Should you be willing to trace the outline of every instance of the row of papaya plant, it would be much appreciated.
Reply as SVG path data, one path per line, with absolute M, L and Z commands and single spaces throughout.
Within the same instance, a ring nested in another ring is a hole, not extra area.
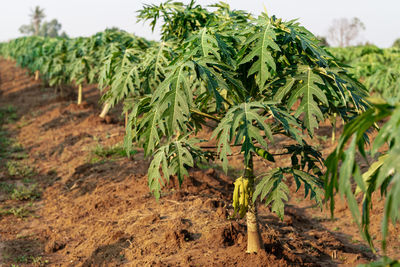
M 135 36 L 126 32 L 114 29 L 110 29 L 96 34 L 90 37 L 68 38 L 54 38 L 33 36 L 19 38 L 0 45 L 0 54 L 6 58 L 12 58 L 21 66 L 36 74 L 36 80 L 40 74 L 42 79 L 50 85 L 61 88 L 66 85 L 72 85 L 78 87 L 78 105 L 82 100 L 82 85 L 86 83 L 96 83 L 101 82 L 101 89 L 107 89 L 111 86 L 111 81 L 105 81 L 101 79 L 103 73 L 107 71 L 104 63 L 110 55 L 114 55 L 121 51 L 130 49 L 139 51 L 143 53 L 148 48 L 152 46 L 152 42 L 146 40 Z
M 234 213 L 241 218 L 247 216 L 248 242 L 247 252 L 258 252 L 262 247 L 257 218 L 257 202 L 263 202 L 282 218 L 289 191 L 286 181 L 293 178 L 298 188 L 303 187 L 306 195 L 322 206 L 323 188 L 327 198 L 332 200 L 336 189 L 345 193 L 355 215 L 357 210 L 350 185 L 354 178 L 367 199 L 382 183 L 382 177 L 367 194 L 369 180 L 358 181 L 359 169 L 351 156 L 355 149 L 346 152 L 346 141 L 353 132 L 346 129 L 337 149 L 326 162 L 310 140 L 316 136 L 319 123 L 331 118 L 334 125 L 338 116 L 352 127 L 357 120 L 366 120 L 366 114 L 377 112 L 380 107 L 395 111 L 394 105 L 373 106 L 369 109 L 366 101 L 367 91 L 361 83 L 345 70 L 340 62 L 322 47 L 316 37 L 296 21 L 285 21 L 263 13 L 256 18 L 244 11 L 230 9 L 227 4 L 221 3 L 204 8 L 193 1 L 186 5 L 179 2 L 168 1 L 159 5 L 145 5 L 138 15 L 139 20 L 149 21 L 153 29 L 161 19 L 161 42 L 150 42 L 123 32 L 107 31 L 88 38 L 66 39 L 53 39 L 33 37 L 20 38 L 0 46 L 0 53 L 6 57 L 12 57 L 21 65 L 33 71 L 39 70 L 42 76 L 53 84 L 95 82 L 104 92 L 103 99 L 111 105 L 121 102 L 129 114 L 124 146 L 129 150 L 134 145 L 143 147 L 146 156 L 152 158 L 148 172 L 148 185 L 157 199 L 161 196 L 162 186 L 175 176 L 180 185 L 190 169 L 200 162 L 219 161 L 226 172 L 234 148 L 239 147 L 243 160 L 243 174 L 235 180 L 233 196 Z M 254 158 L 273 163 L 277 156 L 290 158 L 289 163 L 262 174 L 254 168 Z M 280 145 L 278 154 L 271 146 L 277 136 L 285 136 L 291 145 Z M 197 139 L 198 132 L 210 126 L 214 132 L 208 140 Z M 339 182 L 337 170 L 341 159 L 351 159 L 341 166 L 341 170 L 350 163 Z M 393 212 L 400 204 L 392 201 L 387 218 L 397 219 Z M 392 181 L 390 177 L 399 172 L 385 173 L 385 189 Z M 363 214 L 362 228 L 368 234 L 367 214 Z M 356 139 L 358 149 L 363 152 L 365 138 Z M 216 146 L 201 146 L 202 141 L 209 141 Z M 326 177 L 322 174 L 325 164 L 329 168 Z M 379 173 L 376 168 L 370 177 L 376 177 Z
M 352 74 L 368 88 L 372 94 L 379 95 L 385 98 L 400 101 L 400 48 L 393 47 L 393 48 L 382 49 L 372 45 L 341 48 L 330 48 L 329 51 L 343 63 L 350 66 L 349 71 Z

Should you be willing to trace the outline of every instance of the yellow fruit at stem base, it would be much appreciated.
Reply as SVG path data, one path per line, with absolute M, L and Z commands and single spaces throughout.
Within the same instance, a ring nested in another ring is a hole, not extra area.
M 234 187 L 233 197 L 234 217 L 238 212 L 241 219 L 244 217 L 248 209 L 249 201 L 249 197 L 250 197 L 248 188 L 249 182 L 248 178 L 238 177 L 234 183 L 235 189 Z

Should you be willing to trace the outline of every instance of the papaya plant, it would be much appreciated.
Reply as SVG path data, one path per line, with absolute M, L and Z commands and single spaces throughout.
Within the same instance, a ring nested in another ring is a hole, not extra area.
M 174 58 L 163 71 L 165 77 L 151 94 L 144 94 L 133 99 L 125 143 L 129 147 L 133 140 L 144 147 L 145 156 L 153 156 L 148 172 L 148 181 L 150 189 L 157 199 L 161 196 L 161 188 L 172 176 L 176 176 L 180 185 L 188 172 L 188 168 L 195 166 L 196 162 L 218 158 L 226 172 L 233 146 L 239 146 L 243 159 L 243 175 L 236 180 L 233 195 L 234 213 L 241 217 L 247 216 L 248 242 L 247 252 L 257 252 L 262 248 L 257 219 L 257 199 L 261 200 L 282 218 L 289 191 L 285 181 L 290 178 L 294 179 L 299 190 L 302 184 L 307 195 L 321 205 L 323 181 L 321 177 L 322 155 L 306 140 L 314 135 L 319 123 L 337 113 L 346 122 L 366 107 L 363 98 L 366 94 L 365 88 L 345 72 L 330 54 L 320 47 L 318 39 L 295 21 L 286 22 L 264 13 L 255 19 L 239 10 L 239 15 L 223 6 L 219 6 L 214 14 L 202 8 L 206 23 L 195 28 L 178 42 Z M 256 177 L 254 166 L 254 157 L 267 161 L 274 161 L 275 156 L 270 146 L 277 135 L 283 135 L 294 144 L 282 147 L 284 152 L 279 155 L 290 157 L 291 165 L 281 166 Z M 209 141 L 214 141 L 216 145 L 213 151 L 202 147 L 196 135 L 203 127 L 207 127 L 207 120 L 214 120 L 217 124 Z M 174 25 L 188 25 L 188 23 L 177 23 L 180 12 L 171 12 L 163 27 L 163 35 Z M 154 6 L 154 13 L 150 12 L 148 5 L 145 10 L 147 14 L 157 14 L 148 17 L 155 26 L 160 6 Z M 217 17 L 224 13 L 231 17 L 229 23 L 219 19 L 212 20 L 206 16 Z M 167 8 L 171 5 L 184 9 L 184 4 L 167 1 Z
M 70 73 L 70 82 L 78 86 L 78 95 L 77 104 L 80 105 L 82 101 L 82 85 L 90 79 L 89 76 L 92 75 L 91 70 L 93 70 L 92 66 L 95 64 L 94 59 L 91 55 L 92 50 L 90 50 L 91 47 L 89 46 L 90 38 L 77 38 L 70 41 L 68 46 L 67 61 L 67 72 Z
M 124 33 L 118 33 L 118 41 L 111 42 L 106 48 L 104 57 L 102 57 L 102 67 L 99 76 L 99 85 L 101 89 L 108 87 L 110 88 L 105 93 L 103 97 L 112 106 L 124 99 L 128 97 L 131 91 L 134 91 L 135 87 L 134 82 L 140 80 L 139 71 L 140 67 L 143 63 L 142 59 L 147 53 L 147 49 L 151 46 L 151 42 L 145 40 L 134 35 L 123 32 Z
M 334 192 L 339 192 L 341 196 L 346 198 L 354 219 L 361 231 L 363 237 L 374 250 L 374 244 L 369 230 L 370 222 L 370 213 L 373 207 L 372 195 L 379 192 L 385 200 L 382 223 L 382 247 L 385 252 L 390 221 L 394 225 L 400 218 L 400 199 L 399 195 L 400 189 L 400 167 L 399 162 L 400 158 L 400 104 L 397 102 L 384 100 L 380 98 L 369 98 L 372 107 L 347 124 L 336 148 L 329 156 L 326 161 L 327 170 L 326 174 L 325 195 L 330 204 L 331 211 L 333 216 L 335 203 Z M 367 142 L 366 133 L 371 129 L 376 128 L 377 123 L 386 121 L 379 130 L 377 135 L 369 146 Z M 366 162 L 368 166 L 368 170 L 362 173 L 361 165 Z M 356 160 L 356 154 L 360 154 L 365 161 Z M 361 214 L 357 199 L 361 196 Z M 351 185 L 356 184 L 356 189 Z

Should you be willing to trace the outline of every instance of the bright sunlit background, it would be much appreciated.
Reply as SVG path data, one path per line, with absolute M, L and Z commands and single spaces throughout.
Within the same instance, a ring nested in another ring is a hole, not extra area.
M 148 25 L 136 22 L 136 11 L 140 9 L 143 4 L 159 4 L 161 0 L 119 0 L 109 1 L 103 0 L 73 0 L 65 1 L 43 0 L 16 0 L 12 1 L 3 1 L 0 10 L 0 41 L 6 41 L 20 36 L 19 27 L 24 24 L 29 24 L 30 20 L 29 15 L 35 6 L 39 6 L 45 10 L 46 20 L 56 19 L 62 24 L 62 28 L 70 37 L 89 36 L 106 28 L 117 27 L 149 39 L 157 40 L 159 36 L 158 32 L 152 33 Z M 267 0 L 263 1 L 255 0 L 232 0 L 227 2 L 235 9 L 247 10 L 256 15 L 262 12 L 265 7 L 269 15 L 275 15 L 286 20 L 298 18 L 302 25 L 318 36 L 328 36 L 328 29 L 332 24 L 334 19 L 358 17 L 364 24 L 366 29 L 360 35 L 358 41 L 363 43 L 369 42 L 381 47 L 390 47 L 396 39 L 400 37 L 400 0 L 338 0 L 334 1 L 314 0 Z M 198 4 L 205 5 L 218 2 L 209 0 L 197 0 Z M 190 1 L 182 1 L 187 3 Z

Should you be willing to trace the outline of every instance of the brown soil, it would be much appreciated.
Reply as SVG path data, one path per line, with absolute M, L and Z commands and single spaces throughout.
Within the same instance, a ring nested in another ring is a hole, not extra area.
M 16 108 L 17 120 L 4 124 L 0 130 L 15 144 L 21 144 L 27 154 L 26 158 L 17 157 L 15 151 L 0 160 L 0 183 L 11 185 L 36 184 L 41 196 L 33 200 L 18 200 L 10 198 L 5 189 L 0 189 L 0 210 L 23 208 L 28 212 L 24 215 L 0 213 L 0 265 L 8 266 L 12 264 L 29 265 L 74 266 L 301 266 L 334 266 L 342 264 L 352 266 L 358 263 L 368 262 L 377 258 L 362 240 L 347 208 L 343 202 L 338 203 L 335 220 L 330 220 L 329 211 L 321 211 L 309 200 L 302 201 L 304 194 L 301 189 L 296 194 L 295 185 L 290 185 L 292 195 L 285 210 L 285 220 L 281 221 L 264 207 L 259 208 L 261 229 L 265 252 L 258 255 L 246 255 L 246 232 L 244 220 L 231 220 L 226 218 L 232 213 L 231 200 L 233 178 L 224 174 L 218 167 L 205 170 L 191 169 L 181 188 L 171 183 L 158 203 L 149 192 L 147 185 L 147 169 L 149 162 L 140 150 L 130 158 L 114 156 L 96 156 L 92 153 L 98 145 L 109 147 L 122 142 L 124 133 L 123 120 L 117 107 L 105 121 L 100 120 L 99 90 L 93 85 L 84 87 L 84 104 L 78 107 L 75 103 L 76 96 L 73 91 L 64 92 L 62 96 L 53 89 L 45 86 L 10 61 L 0 60 L 0 109 L 11 105 Z M 371 231 L 379 248 L 380 230 L 380 220 L 384 202 L 377 195 L 372 218 Z M 388 252 L 389 256 L 395 257 L 400 254 L 399 228 L 392 229 Z M 22 174 L 10 174 L 7 163 L 16 162 L 36 170 L 29 175 L 29 180 Z M 318 140 L 324 156 L 333 149 L 328 137 L 328 141 Z M 265 166 L 258 162 L 257 169 L 264 170 L 274 166 Z M 233 167 L 240 165 L 240 157 L 232 160 Z M 324 125 L 320 130 L 330 135 L 330 128 Z M 282 161 L 276 164 L 286 164 Z

